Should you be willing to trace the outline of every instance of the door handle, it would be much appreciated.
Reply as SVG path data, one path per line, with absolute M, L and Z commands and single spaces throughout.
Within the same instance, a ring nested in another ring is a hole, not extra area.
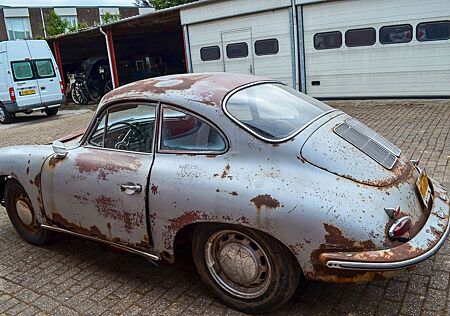
M 129 194 L 131 195 L 135 193 L 140 193 L 142 190 L 142 186 L 139 184 L 135 184 L 131 182 L 128 182 L 121 185 L 121 191 L 127 194 Z

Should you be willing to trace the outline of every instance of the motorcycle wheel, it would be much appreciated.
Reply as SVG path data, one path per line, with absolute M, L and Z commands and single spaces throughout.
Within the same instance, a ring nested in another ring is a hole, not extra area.
M 81 82 L 75 82 L 74 86 L 71 92 L 71 95 L 72 99 L 76 104 L 80 105 L 84 105 L 88 104 L 89 100 L 89 99 L 84 88 L 84 84 Z

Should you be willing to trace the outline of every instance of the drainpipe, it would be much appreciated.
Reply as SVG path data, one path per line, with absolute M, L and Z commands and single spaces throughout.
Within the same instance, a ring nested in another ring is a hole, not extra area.
M 109 63 L 111 74 L 113 89 L 117 88 L 119 86 L 117 70 L 114 49 L 114 45 L 112 39 L 112 34 L 110 30 L 106 30 L 106 33 L 102 28 L 100 25 L 99 29 L 101 33 L 105 36 L 105 40 L 106 44 Z
M 296 0 L 291 0 L 292 10 L 293 23 L 294 39 L 294 47 L 295 67 L 295 74 L 294 72 L 295 80 L 294 78 L 295 85 L 295 89 L 300 90 L 299 88 L 300 88 L 298 84 L 299 65 L 298 61 L 299 59 L 298 34 L 298 25 L 296 5 Z
M 46 28 L 44 17 L 43 12 L 41 7 L 40 9 L 41 19 L 43 28 L 44 38 L 46 38 L 47 37 Z

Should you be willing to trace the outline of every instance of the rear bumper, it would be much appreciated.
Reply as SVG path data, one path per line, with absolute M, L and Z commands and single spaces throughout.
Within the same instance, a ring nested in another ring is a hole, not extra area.
M 19 106 L 16 101 L 7 101 L 3 102 L 4 105 L 7 111 L 11 113 L 27 111 L 30 111 L 43 110 L 47 108 L 52 108 L 60 106 L 65 102 L 65 98 L 63 95 L 62 99 L 52 101 L 48 102 L 32 104 L 24 106 Z
M 322 253 L 319 257 L 320 263 L 331 269 L 367 271 L 388 271 L 402 269 L 415 265 L 427 259 L 436 253 L 444 243 L 450 232 L 449 219 L 449 194 L 437 183 L 432 181 L 434 191 L 432 208 L 427 221 L 419 233 L 412 239 L 408 242 L 396 247 L 388 249 L 376 251 Z

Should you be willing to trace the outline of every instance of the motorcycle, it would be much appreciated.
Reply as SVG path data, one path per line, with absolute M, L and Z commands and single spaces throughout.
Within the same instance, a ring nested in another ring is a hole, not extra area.
M 113 89 L 111 76 L 108 61 L 103 58 L 91 57 L 81 63 L 82 72 L 76 72 L 72 74 L 68 74 L 69 82 L 69 86 L 66 93 L 71 96 L 72 100 L 77 104 L 82 105 L 86 105 L 91 101 L 98 102 L 102 96 Z

